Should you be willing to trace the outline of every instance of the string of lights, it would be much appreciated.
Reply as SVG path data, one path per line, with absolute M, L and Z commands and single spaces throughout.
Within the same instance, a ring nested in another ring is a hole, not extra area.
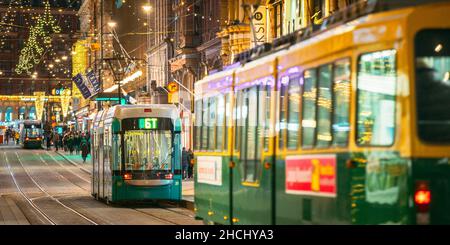
M 31 74 L 30 70 L 37 64 L 39 64 L 40 61 L 44 52 L 44 47 L 48 48 L 52 46 L 52 39 L 51 34 L 56 33 L 56 34 L 61 32 L 61 27 L 57 25 L 56 20 L 53 16 L 50 11 L 50 4 L 48 0 L 44 1 L 44 14 L 36 17 L 36 25 L 31 27 L 30 32 L 29 38 L 26 42 L 25 46 L 21 51 L 18 63 L 15 70 L 18 75 L 24 72 Z

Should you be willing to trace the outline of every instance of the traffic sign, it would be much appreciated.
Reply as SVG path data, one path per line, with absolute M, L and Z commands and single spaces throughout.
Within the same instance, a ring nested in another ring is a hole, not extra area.
M 170 81 L 167 87 L 168 91 L 171 93 L 177 92 L 179 88 L 178 85 L 178 83 L 172 81 L 171 83 Z

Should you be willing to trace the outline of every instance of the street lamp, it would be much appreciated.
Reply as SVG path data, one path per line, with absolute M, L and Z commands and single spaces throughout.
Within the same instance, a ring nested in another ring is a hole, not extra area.
M 110 21 L 107 23 L 110 28 L 115 28 L 117 24 L 117 23 L 113 21 Z
M 150 12 L 152 8 L 152 6 L 148 5 L 143 5 L 142 7 L 145 12 Z

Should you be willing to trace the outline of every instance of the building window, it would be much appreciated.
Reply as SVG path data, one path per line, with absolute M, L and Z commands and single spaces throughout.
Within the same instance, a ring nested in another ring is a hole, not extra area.
M 283 26 L 283 5 L 282 1 L 279 1 L 273 4 L 274 14 L 274 38 L 277 38 L 282 36 L 283 34 L 283 30 L 282 32 Z

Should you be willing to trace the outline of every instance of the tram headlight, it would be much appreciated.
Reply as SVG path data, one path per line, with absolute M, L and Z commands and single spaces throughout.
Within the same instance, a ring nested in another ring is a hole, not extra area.
M 126 180 L 131 180 L 132 178 L 132 177 L 131 173 L 126 173 L 123 175 L 123 179 Z
M 25 138 L 25 141 L 28 141 L 29 139 L 30 138 Z

